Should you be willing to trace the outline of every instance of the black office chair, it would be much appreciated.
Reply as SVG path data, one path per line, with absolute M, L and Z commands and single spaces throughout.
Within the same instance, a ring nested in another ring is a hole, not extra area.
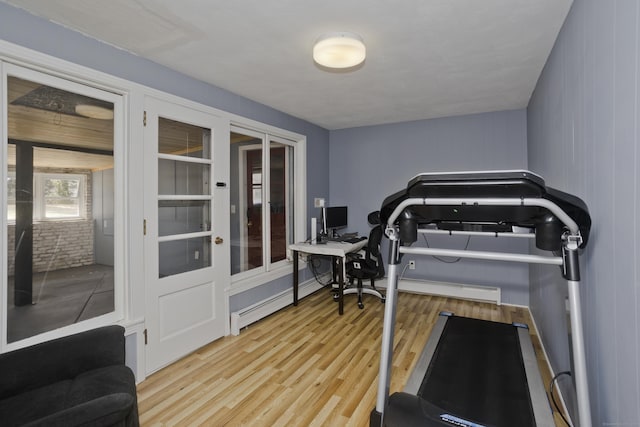
M 385 297 L 380 291 L 375 288 L 375 280 L 384 277 L 385 273 L 380 247 L 383 231 L 379 218 L 379 212 L 376 211 L 368 215 L 369 224 L 375 225 L 369 235 L 364 257 L 359 254 L 352 254 L 346 264 L 345 269 L 349 282 L 348 287 L 343 291 L 343 295 L 354 294 L 358 294 L 358 307 L 363 310 L 362 293 L 376 296 L 381 299 L 381 303 L 385 301 Z M 363 279 L 370 279 L 371 285 L 363 285 Z M 357 281 L 357 287 L 353 286 L 354 280 Z

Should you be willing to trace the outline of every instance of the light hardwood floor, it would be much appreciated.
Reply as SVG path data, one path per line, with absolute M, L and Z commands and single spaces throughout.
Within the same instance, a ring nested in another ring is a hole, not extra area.
M 143 426 L 367 426 L 370 412 L 375 407 L 383 312 L 384 305 L 372 296 L 364 296 L 365 310 L 358 309 L 354 295 L 345 297 L 345 313 L 340 317 L 328 291 L 324 289 L 300 301 L 297 307 L 290 306 L 244 329 L 237 337 L 229 336 L 212 343 L 149 377 L 138 386 L 140 421 Z M 544 384 L 548 386 L 551 377 L 527 309 L 431 296 L 399 293 L 391 392 L 402 389 L 428 337 L 440 311 L 451 311 L 458 315 L 503 322 L 522 322 L 530 325 L 534 347 L 537 353 Z M 554 414 L 558 426 L 562 425 L 558 414 Z

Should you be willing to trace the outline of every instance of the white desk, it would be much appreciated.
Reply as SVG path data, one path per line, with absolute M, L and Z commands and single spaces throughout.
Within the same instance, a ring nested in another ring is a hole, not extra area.
M 367 245 L 367 238 L 356 243 L 338 242 L 328 242 L 324 244 L 314 244 L 303 242 L 290 245 L 289 248 L 292 252 L 293 262 L 293 304 L 295 307 L 298 303 L 298 286 L 299 282 L 298 269 L 298 260 L 300 252 L 308 254 L 322 255 L 331 257 L 332 263 L 333 280 L 338 284 L 339 315 L 343 315 L 343 293 L 345 277 L 345 273 L 344 268 L 346 255 L 350 253 L 357 252 Z

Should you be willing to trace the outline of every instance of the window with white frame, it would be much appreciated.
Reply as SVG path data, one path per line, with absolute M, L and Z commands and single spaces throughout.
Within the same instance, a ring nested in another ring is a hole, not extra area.
M 12 64 L 2 62 L 4 119 L 7 124 L 2 151 L 4 224 L 2 252 L 7 267 L 0 279 L 0 287 L 5 298 L 0 309 L 0 323 L 3 327 L 0 342 L 0 351 L 10 350 L 87 329 L 120 321 L 124 315 L 123 259 L 116 248 L 123 248 L 123 232 L 116 225 L 121 222 L 122 161 L 115 155 L 124 145 L 122 129 L 123 96 L 88 85 Z M 79 114 L 75 106 L 90 105 L 104 113 L 100 118 Z M 62 286 L 72 276 L 77 287 Z M 51 307 L 64 314 L 51 318 Z M 99 276 L 100 287 L 92 285 Z
M 300 206 L 304 198 L 304 181 L 298 178 L 304 168 L 300 163 L 302 147 L 295 141 L 272 135 L 268 132 L 261 132 L 232 126 L 230 138 L 231 148 L 230 152 L 231 228 L 231 273 L 236 283 L 251 277 L 250 281 L 254 286 L 265 280 L 265 273 L 277 271 L 290 273 L 290 265 L 286 263 L 288 246 L 296 240 L 296 230 L 299 235 L 305 221 L 303 210 Z M 248 284 L 245 288 L 253 287 Z
M 52 220 L 81 219 L 86 218 L 85 194 L 87 177 L 83 174 L 41 173 L 34 173 L 33 192 L 33 220 L 38 221 Z M 14 172 L 9 172 L 7 181 L 8 199 L 8 221 L 15 221 L 16 217 L 16 180 Z

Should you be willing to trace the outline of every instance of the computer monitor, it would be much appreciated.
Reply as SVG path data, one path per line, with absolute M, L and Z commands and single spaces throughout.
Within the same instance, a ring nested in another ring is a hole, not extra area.
M 323 232 L 327 235 L 331 234 L 335 234 L 335 230 L 347 227 L 347 206 L 339 206 L 335 207 L 327 207 L 323 208 L 322 214 L 323 224 Z

